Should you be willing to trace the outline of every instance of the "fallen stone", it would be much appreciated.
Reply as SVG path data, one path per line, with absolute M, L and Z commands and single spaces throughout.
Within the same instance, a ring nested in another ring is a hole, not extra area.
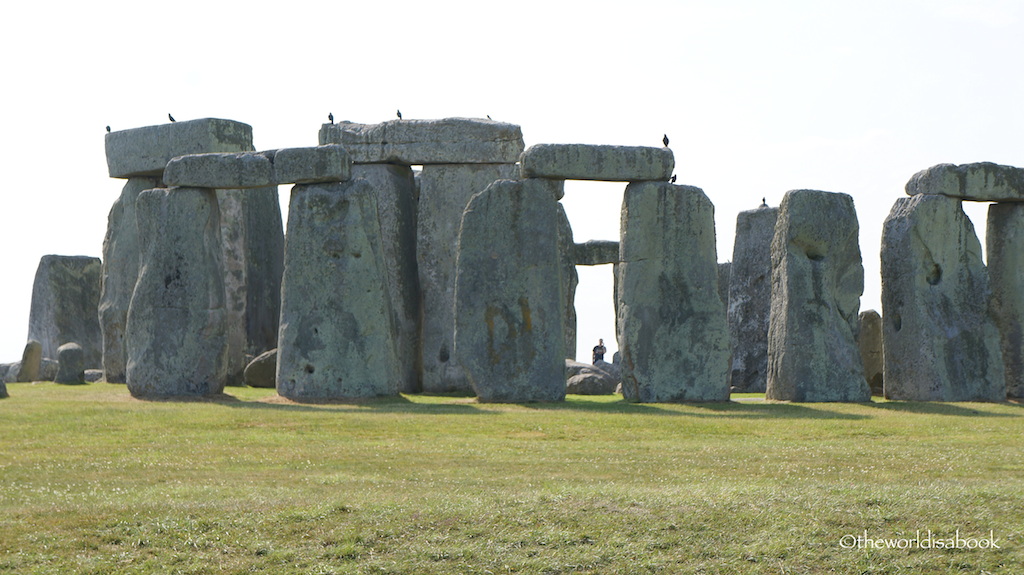
M 104 376 L 103 370 L 99 369 L 85 369 L 84 372 L 84 381 L 87 383 L 94 383 L 103 380 Z
M 859 331 L 857 335 L 857 340 L 865 375 L 873 396 L 882 396 L 884 388 L 883 370 L 884 368 L 882 342 L 882 319 L 876 310 L 868 310 L 860 313 L 859 318 Z
M 527 149 L 520 158 L 522 178 L 538 178 L 637 182 L 642 181 L 667 181 L 674 171 L 674 156 L 669 148 L 568 144 L 536 144 Z
M 392 120 L 377 124 L 361 124 L 349 122 L 322 125 L 319 136 L 319 144 L 341 144 L 351 156 L 353 163 L 389 163 L 406 165 L 453 164 L 514 164 L 522 153 L 524 146 L 521 128 L 517 125 L 483 119 L 448 118 L 435 120 Z
M 568 377 L 566 383 L 566 393 L 578 395 L 608 395 L 614 393 L 621 381 L 607 371 L 596 365 L 591 365 L 583 368 L 578 374 Z M 598 362 L 607 365 L 611 365 L 604 362 Z
M 245 384 L 251 387 L 262 388 L 276 388 L 277 356 L 277 349 L 272 349 L 261 354 L 252 360 L 246 367 L 244 373 L 244 378 Z
M 732 339 L 732 364 L 730 385 L 743 392 L 765 392 L 767 383 L 769 317 L 771 308 L 772 268 L 771 245 L 779 209 L 763 206 L 757 209 L 740 212 L 737 217 L 734 245 L 727 297 L 729 327 Z
M 576 265 L 582 265 L 591 266 L 617 263 L 619 258 L 619 241 L 595 240 L 590 240 L 586 242 L 574 244 L 574 254 Z
M 101 260 L 95 257 L 46 255 L 41 258 L 34 280 L 29 321 L 28 339 L 41 342 L 43 357 L 56 357 L 59 346 L 64 342 L 77 341 L 84 349 L 86 366 L 97 367 L 102 365 L 101 334 L 98 317 L 100 285 Z
M 375 189 L 365 180 L 357 179 L 343 183 L 297 185 L 292 190 L 288 220 L 277 373 L 277 391 L 284 397 L 300 400 L 348 399 L 397 395 L 401 371 L 396 349 L 397 330 L 391 308 L 387 274 Z
M 1024 274 L 1024 204 L 1014 203 L 998 203 L 990 206 L 988 212 L 986 238 L 987 269 L 991 286 L 993 315 L 1000 333 L 1002 355 L 1006 380 L 1007 396 L 1011 398 L 1024 398 Z
M 18 365 L 18 369 L 14 374 L 14 378 L 11 382 L 30 382 L 39 380 L 42 360 L 42 346 L 40 342 L 33 340 L 26 342 L 21 361 Z
M 618 298 L 618 341 L 621 357 L 624 398 L 640 402 L 725 401 L 729 399 L 728 381 L 730 346 L 725 310 L 718 293 L 718 272 L 714 222 L 714 207 L 703 191 L 695 187 L 674 185 L 667 182 L 644 182 L 627 185 L 622 206 Z
M 182 155 L 215 152 L 236 152 L 253 150 L 251 126 L 235 121 L 211 118 L 205 118 L 119 131 L 108 133 L 105 137 L 105 148 L 109 176 L 113 178 L 128 178 L 138 176 L 160 176 L 171 159 Z
M 990 162 L 983 162 L 962 165 L 946 164 L 939 164 L 915 174 L 906 185 L 907 195 L 928 194 L 938 194 L 970 201 L 1017 202 L 1024 202 L 1024 168 L 994 164 Z
M 859 227 L 852 197 L 845 194 L 808 190 L 794 190 L 786 193 L 780 207 L 771 248 L 772 260 L 772 288 L 768 343 L 766 399 L 801 402 L 865 402 L 871 399 L 855 337 L 858 328 L 859 302 L 865 284 L 858 241 Z
M 970 221 L 964 213 L 959 200 L 939 195 L 917 195 L 898 199 L 884 223 L 881 248 L 884 390 L 885 398 L 915 401 L 1000 401 L 1006 398 L 1006 379 L 1000 348 L 1000 337 L 991 306 L 988 273 L 982 260 L 981 247 Z
M 458 251 L 455 302 L 455 352 L 480 402 L 514 402 L 561 401 L 566 393 L 564 370 L 565 353 L 563 280 L 559 263 L 557 203 L 548 184 L 534 180 L 518 181 L 503 180 L 495 182 L 471 199 L 463 215 Z
M 351 161 L 341 145 L 325 145 L 316 147 L 296 148 L 255 152 L 215 153 L 190 154 L 174 158 L 168 162 L 163 178 L 165 183 L 170 186 L 203 187 L 221 189 L 240 189 L 257 188 L 287 184 L 347 181 L 351 176 Z
M 426 165 L 420 173 L 420 194 L 417 209 L 417 262 L 422 300 L 421 362 L 423 391 L 430 393 L 447 392 L 472 392 L 472 388 L 454 357 L 454 299 L 457 246 L 462 215 L 471 197 L 499 179 L 515 178 L 517 171 L 513 164 L 465 164 L 460 165 Z
M 103 245 L 101 268 L 101 287 L 98 308 L 99 322 L 102 338 L 102 364 L 105 380 L 111 383 L 125 383 L 127 355 L 125 336 L 126 319 L 139 268 L 139 254 L 138 231 L 135 205 L 138 196 L 142 191 L 159 187 L 159 178 L 132 177 L 126 182 L 121 194 L 110 209 Z
M 70 342 L 60 346 L 58 350 L 58 371 L 54 379 L 54 383 L 65 384 L 85 384 L 84 352 L 81 346 L 74 342 Z
M 567 379 L 579 374 L 583 372 L 583 370 L 591 368 L 591 364 L 579 362 L 573 359 L 567 358 L 565 361 L 565 375 Z
M 215 190 L 195 188 L 148 189 L 138 196 L 136 203 L 140 251 L 139 274 L 128 313 L 126 329 L 127 351 L 127 386 L 132 396 L 191 396 L 222 393 L 226 378 L 225 292 L 220 231 L 220 214 Z
M 567 358 L 575 359 L 576 353 L 577 331 L 577 316 L 575 308 L 575 294 L 579 280 L 574 255 L 574 247 L 573 234 L 569 220 L 561 203 L 557 203 L 558 241 L 559 264 L 561 269 L 563 279 L 565 319 L 564 318 L 565 352 Z

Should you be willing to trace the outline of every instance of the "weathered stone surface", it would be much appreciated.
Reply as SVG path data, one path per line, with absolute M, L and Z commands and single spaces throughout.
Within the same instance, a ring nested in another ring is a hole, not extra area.
M 361 124 L 349 122 L 322 125 L 319 136 L 319 144 L 342 144 L 351 156 L 354 163 L 390 163 L 408 165 L 449 164 L 512 164 L 517 161 L 524 147 L 521 129 L 517 125 L 483 119 L 448 118 L 433 120 L 392 120 L 377 124 Z
M 575 307 L 575 294 L 579 279 L 575 266 L 575 253 L 572 229 L 562 204 L 558 203 L 557 208 L 559 264 L 562 272 L 565 308 L 564 332 L 565 336 L 565 352 L 567 358 L 575 359 L 576 353 L 577 325 L 577 317 Z
M 1024 398 L 1024 204 L 1014 203 L 991 204 L 988 211 L 986 241 L 987 268 L 992 292 L 992 309 L 1001 338 L 1001 348 L 1007 386 L 1007 396 L 1011 398 Z
M 171 159 L 182 155 L 213 152 L 236 152 L 253 150 L 251 126 L 235 121 L 211 118 L 206 118 L 112 132 L 105 135 L 105 146 L 109 176 L 115 178 L 127 178 L 137 176 L 160 176 Z
M 139 274 L 127 316 L 127 386 L 132 395 L 142 397 L 216 394 L 223 391 L 226 377 L 225 295 L 220 226 L 220 215 L 215 190 L 193 188 L 150 189 L 139 194 L 136 204 L 140 252 Z
M 417 261 L 423 309 L 421 340 L 422 387 L 424 392 L 473 391 L 454 357 L 454 300 L 456 249 L 462 215 L 471 197 L 499 179 L 515 178 L 517 171 L 513 164 L 465 164 L 461 165 L 426 165 L 420 173 L 420 191 L 417 216 Z
M 729 301 L 729 284 L 731 273 L 731 262 L 720 262 L 718 265 L 718 295 L 724 306 L 728 309 Z
M 6 385 L 4 381 L 0 380 L 0 399 L 6 398 L 10 396 L 9 395 L 7 391 Z
M 591 366 L 586 368 L 580 373 L 566 379 L 566 393 L 580 395 L 606 395 L 614 393 L 621 381 L 616 379 L 610 374 L 595 366 Z
M 252 360 L 246 367 L 244 373 L 245 384 L 251 387 L 264 388 L 276 388 L 277 356 L 277 349 L 272 349 L 261 354 Z
M 81 346 L 73 342 L 62 344 L 58 349 L 58 371 L 54 379 L 54 383 L 67 384 L 81 384 L 85 383 L 84 353 Z
M 1000 349 L 1000 336 L 992 313 L 988 275 L 982 260 L 981 247 L 970 221 L 963 211 L 959 200 L 939 195 L 919 195 L 897 200 L 883 225 L 881 255 L 884 381 L 884 395 L 890 399 L 921 401 L 1001 401 L 1006 395 L 1004 369 Z
M 397 394 L 401 371 L 396 351 L 397 327 L 392 313 L 375 189 L 365 180 L 358 179 L 343 183 L 297 185 L 292 190 L 289 208 L 278 354 L 277 389 L 280 395 L 294 399 L 352 399 Z
M 377 200 L 382 239 L 383 254 L 386 264 L 390 302 L 395 324 L 398 328 L 396 348 L 401 370 L 399 390 L 404 393 L 415 393 L 422 389 L 420 378 L 420 292 L 416 258 L 416 204 L 412 171 L 409 167 L 386 164 L 364 164 L 353 166 L 352 173 L 354 177 L 366 180 L 374 188 Z
M 769 316 L 771 307 L 772 271 L 771 245 L 779 209 L 763 206 L 757 209 L 740 212 L 737 217 L 732 264 L 728 287 L 729 291 L 727 299 L 729 324 L 732 341 L 732 365 L 730 385 L 743 392 L 765 392 L 767 382 Z
M 564 292 L 558 250 L 558 210 L 550 186 L 543 182 L 500 180 L 472 198 L 463 215 L 458 252 L 455 303 L 455 353 L 481 402 L 503 402 L 561 401 L 565 394 L 564 359 Z
M 586 242 L 574 244 L 574 254 L 576 265 L 584 265 L 588 266 L 610 264 L 617 263 L 619 258 L 619 241 L 597 240 L 590 240 Z
M 34 280 L 29 323 L 28 339 L 41 342 L 43 357 L 56 357 L 58 347 L 65 342 L 75 341 L 84 347 L 86 366 L 97 367 L 102 364 L 101 335 L 98 318 L 101 260 L 95 257 L 46 255 L 41 258 Z
M 43 381 L 55 381 L 59 366 L 58 361 L 50 358 L 42 358 L 40 365 L 40 374 L 38 380 Z
M 40 342 L 33 340 L 26 342 L 21 361 L 18 365 L 18 369 L 12 382 L 30 382 L 40 380 L 40 373 L 42 357 L 42 346 Z
M 729 397 L 728 379 L 730 348 L 725 309 L 718 293 L 718 275 L 713 206 L 703 191 L 695 187 L 674 185 L 666 182 L 631 183 L 625 190 L 622 207 L 618 297 L 618 340 L 622 361 L 623 394 L 626 398 L 643 402 L 692 401 L 727 401 Z
M 1024 168 L 994 164 L 990 162 L 983 162 L 962 165 L 940 164 L 917 173 L 909 181 L 906 186 L 907 195 L 928 194 L 937 194 L 971 201 L 1024 202 Z
M 125 335 L 126 319 L 139 268 L 139 254 L 138 231 L 135 206 L 138 195 L 145 190 L 159 187 L 159 178 L 132 177 L 126 182 L 121 194 L 110 209 L 103 246 L 101 268 L 101 289 L 98 307 L 99 321 L 102 337 L 102 364 L 105 380 L 111 383 L 124 383 L 126 379 L 126 369 L 127 357 Z
M 84 372 L 84 381 L 87 383 L 92 383 L 97 382 L 103 380 L 104 374 L 103 370 L 99 369 L 85 369 Z
M 521 155 L 520 162 L 523 178 L 539 178 L 638 182 L 643 181 L 667 181 L 674 170 L 674 157 L 672 151 L 668 148 L 570 144 L 538 144 L 530 147 Z
M 811 190 L 794 190 L 786 193 L 780 207 L 771 248 L 772 260 L 772 290 L 768 342 L 768 370 L 766 393 L 768 399 L 804 402 L 863 402 L 871 399 L 855 337 L 858 328 L 859 300 L 863 291 L 864 277 L 858 241 L 859 227 L 852 197 L 848 195 Z
M 351 161 L 343 147 L 339 145 L 325 145 L 316 147 L 294 148 L 254 152 L 188 154 L 170 160 L 163 175 L 164 182 L 170 186 L 182 186 L 236 189 L 260 188 L 285 184 L 346 181 L 351 178 Z
M 873 396 L 881 396 L 883 392 L 883 376 L 882 319 L 876 310 L 868 310 L 860 313 L 859 318 L 859 328 L 857 336 L 857 342 L 860 353 L 865 375 Z

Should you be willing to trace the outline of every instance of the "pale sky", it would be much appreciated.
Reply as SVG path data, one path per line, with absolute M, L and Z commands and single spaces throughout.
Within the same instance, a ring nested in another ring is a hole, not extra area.
M 527 143 L 575 143 L 659 146 L 663 132 L 670 136 L 680 183 L 701 187 L 715 205 L 719 261 L 731 260 L 736 213 L 758 206 L 762 197 L 777 206 L 786 190 L 806 188 L 851 194 L 858 211 L 866 279 L 861 309 L 879 309 L 878 255 L 882 222 L 912 174 L 935 164 L 985 161 L 1024 166 L 1024 36 L 1021 32 L 1024 4 L 1015 0 L 698 1 L 562 2 L 304 2 L 98 2 L 20 2 L 7 8 L 0 29 L 4 121 L 0 143 L 8 192 L 2 195 L 4 280 L 0 286 L 0 362 L 18 361 L 26 339 L 32 280 L 41 255 L 100 255 L 107 214 L 124 181 L 108 179 L 102 142 L 106 124 L 117 130 L 166 122 L 169 111 L 179 120 L 216 116 L 252 124 L 257 150 L 313 145 L 329 111 L 337 118 L 369 123 L 392 119 L 397 108 L 406 118 L 491 117 L 521 125 Z M 564 201 L 577 239 L 617 239 L 622 184 L 569 183 Z M 577 302 L 581 359 L 600 337 L 615 351 L 609 267 L 582 270 Z M 984 242 L 985 204 L 967 209 Z

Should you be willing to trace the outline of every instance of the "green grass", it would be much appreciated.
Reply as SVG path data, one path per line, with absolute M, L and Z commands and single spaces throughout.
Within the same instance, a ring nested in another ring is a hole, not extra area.
M 564 404 L 495 405 L 457 397 L 413 396 L 354 404 L 302 405 L 276 400 L 272 390 L 229 388 L 230 397 L 218 401 L 146 402 L 130 398 L 124 386 L 105 384 L 69 387 L 40 383 L 8 385 L 11 398 L 0 400 L 0 573 L 257 573 L 280 574 L 375 573 L 1023 573 L 1024 569 L 1024 407 L 1013 404 L 937 404 L 886 402 L 866 404 L 783 404 L 758 402 L 694 405 L 637 405 L 606 397 L 571 396 Z M 917 529 L 950 538 L 958 528 L 962 537 L 996 536 L 1001 550 L 843 549 L 839 539 L 848 534 L 885 538 L 912 537 Z

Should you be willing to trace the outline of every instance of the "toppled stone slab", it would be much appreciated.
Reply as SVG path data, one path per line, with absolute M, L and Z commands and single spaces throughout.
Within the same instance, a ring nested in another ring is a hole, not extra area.
M 767 399 L 802 402 L 865 402 L 870 400 L 870 390 L 864 376 L 863 366 L 855 338 L 858 327 L 859 301 L 863 291 L 864 278 L 858 239 L 859 227 L 852 197 L 846 194 L 809 190 L 794 190 L 786 193 L 781 204 L 771 247 L 772 261 L 772 289 L 768 341 Z
M 522 178 L 537 178 L 636 182 L 641 181 L 667 181 L 674 171 L 674 156 L 669 148 L 574 144 L 536 144 L 527 149 L 520 158 Z
M 614 393 L 621 383 L 621 369 L 617 365 L 598 360 L 594 365 L 581 363 L 566 359 L 566 393 L 582 395 L 606 395 Z
M 482 119 L 448 118 L 435 120 L 392 120 L 377 124 L 363 124 L 348 122 L 322 125 L 319 135 L 319 144 L 341 144 L 351 156 L 354 163 L 391 163 L 407 165 L 449 164 L 512 163 L 517 161 L 524 148 L 522 132 L 518 125 Z
M 499 180 L 473 197 L 463 215 L 458 251 L 455 302 L 455 354 L 481 402 L 501 402 L 561 401 L 565 396 L 564 307 L 561 271 L 559 265 L 557 207 L 549 185 L 537 180 Z
M 351 160 L 343 147 L 339 145 L 322 146 L 253 152 L 189 154 L 174 158 L 168 162 L 163 177 L 164 183 L 170 186 L 183 186 L 222 189 L 246 189 L 291 184 L 347 181 L 351 176 Z
M 992 305 L 996 322 L 1000 332 L 1002 353 L 1006 380 L 1007 396 L 1014 399 L 1024 398 L 1024 272 L 1024 203 L 999 203 L 989 206 L 987 221 L 986 244 L 987 266 L 992 294 Z
M 105 146 L 109 176 L 115 178 L 127 178 L 135 176 L 159 176 L 172 158 L 189 154 L 216 152 L 237 152 L 253 150 L 252 127 L 246 124 L 230 120 L 206 118 L 138 128 L 107 133 L 105 137 Z
M 639 402 L 726 401 L 730 398 L 728 383 L 730 344 L 725 308 L 718 294 L 718 274 L 713 205 L 701 189 L 662 182 L 643 182 L 627 185 L 622 204 L 621 261 L 618 265 L 618 342 L 621 355 L 623 396 Z
M 252 360 L 246 367 L 244 373 L 245 384 L 251 387 L 264 388 L 276 388 L 277 356 L 277 349 L 272 349 L 261 354 Z
M 860 352 L 866 378 L 873 396 L 882 396 L 884 391 L 884 371 L 882 337 L 882 319 L 876 310 L 868 310 L 860 313 L 859 320 L 859 331 L 857 335 L 857 341 Z
M 55 358 L 60 345 L 70 341 L 78 342 L 85 351 L 85 359 L 87 367 L 97 367 L 102 364 L 101 335 L 98 316 L 101 268 L 101 260 L 95 257 L 46 255 L 41 258 L 34 281 L 29 322 L 28 339 L 41 342 L 43 357 Z
M 769 318 L 771 309 L 772 267 L 771 245 L 779 209 L 766 206 L 741 212 L 737 215 L 734 247 L 727 295 L 728 318 L 732 340 L 732 367 L 730 379 L 730 386 L 742 392 L 765 392 L 767 380 Z
M 1024 202 L 1024 168 L 996 164 L 987 162 L 958 165 L 950 164 L 940 164 L 917 173 L 909 181 L 906 186 L 907 195 L 928 194 L 937 194 L 971 201 L 996 202 Z
M 85 383 L 84 353 L 81 346 L 73 342 L 69 342 L 60 346 L 58 350 L 58 371 L 54 379 L 55 383 L 72 385 Z
M 586 242 L 574 244 L 574 256 L 576 265 L 582 265 L 591 266 L 617 263 L 619 259 L 619 242 L 607 240 L 590 240 Z

